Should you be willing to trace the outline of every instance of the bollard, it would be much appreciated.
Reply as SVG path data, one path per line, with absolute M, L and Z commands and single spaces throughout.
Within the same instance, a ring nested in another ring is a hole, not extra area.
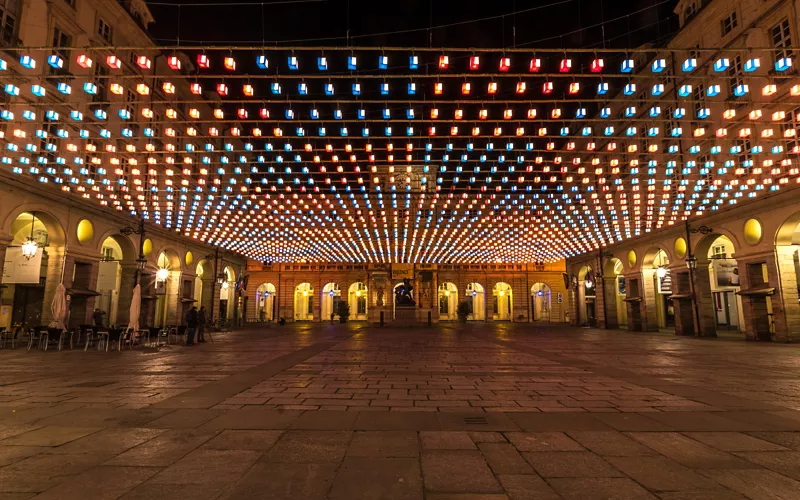
M 384 311 L 381 311 L 380 314 L 380 326 L 383 327 L 384 325 Z
M 427 324 L 429 328 L 432 324 L 432 314 L 430 310 L 427 313 Z

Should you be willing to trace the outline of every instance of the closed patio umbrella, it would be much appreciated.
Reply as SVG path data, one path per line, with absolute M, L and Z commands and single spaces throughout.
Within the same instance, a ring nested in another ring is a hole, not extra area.
M 133 295 L 131 300 L 130 311 L 130 316 L 128 328 L 131 328 L 135 332 L 139 330 L 139 319 L 141 308 L 141 288 L 139 284 L 137 284 L 133 291 Z
M 60 283 L 57 287 L 51 305 L 51 312 L 53 317 L 53 321 L 49 325 L 50 328 L 57 328 L 61 330 L 66 329 L 64 322 L 67 310 L 66 299 L 66 289 L 63 283 Z

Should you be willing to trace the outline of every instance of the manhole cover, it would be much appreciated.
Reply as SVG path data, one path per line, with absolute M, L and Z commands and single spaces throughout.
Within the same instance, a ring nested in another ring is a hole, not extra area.
M 466 417 L 465 416 L 464 421 L 467 425 L 488 425 L 488 421 L 483 417 Z

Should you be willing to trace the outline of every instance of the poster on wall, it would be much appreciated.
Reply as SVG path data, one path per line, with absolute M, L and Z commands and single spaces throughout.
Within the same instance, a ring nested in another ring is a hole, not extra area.
M 43 254 L 43 249 L 39 248 L 35 256 L 29 259 L 22 255 L 22 249 L 19 247 L 9 247 L 6 250 L 2 279 L 3 284 L 40 284 L 41 262 Z
M 620 295 L 626 295 L 627 291 L 626 290 L 626 281 L 624 276 L 617 276 L 617 293 Z
M 665 269 L 663 276 L 658 276 L 658 293 L 666 295 L 672 294 L 672 281 L 671 272 Z
M 713 266 L 716 279 L 718 288 L 729 287 L 740 287 L 740 279 L 737 261 L 732 259 L 713 259 Z

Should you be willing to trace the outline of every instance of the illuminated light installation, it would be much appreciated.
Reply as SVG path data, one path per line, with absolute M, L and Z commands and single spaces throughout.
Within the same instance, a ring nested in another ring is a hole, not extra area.
M 20 58 L 3 60 L 4 89 L 15 105 L 0 108 L 6 143 L 0 162 L 10 176 L 139 217 L 173 231 L 266 262 L 408 262 L 427 263 L 548 262 L 584 253 L 778 191 L 800 187 L 794 98 L 800 95 L 800 84 L 789 61 L 775 60 L 772 51 L 719 49 L 711 61 L 687 59 L 685 51 L 635 49 L 566 53 L 562 50 L 380 48 L 207 48 L 201 52 L 167 46 L 151 59 L 124 48 L 19 49 Z M 50 75 L 46 84 L 32 73 L 60 62 L 53 55 L 72 61 L 73 79 Z M 91 105 L 102 85 L 90 79 L 94 63 L 108 67 L 103 88 L 116 97 L 101 106 Z M 123 61 L 134 61 L 152 77 L 133 79 L 121 69 Z M 734 82 L 728 70 L 741 55 L 743 74 Z M 44 91 L 48 84 L 62 95 L 51 103 Z M 177 71 L 185 61 L 198 61 L 194 72 Z M 42 116 L 53 126 L 41 127 Z

